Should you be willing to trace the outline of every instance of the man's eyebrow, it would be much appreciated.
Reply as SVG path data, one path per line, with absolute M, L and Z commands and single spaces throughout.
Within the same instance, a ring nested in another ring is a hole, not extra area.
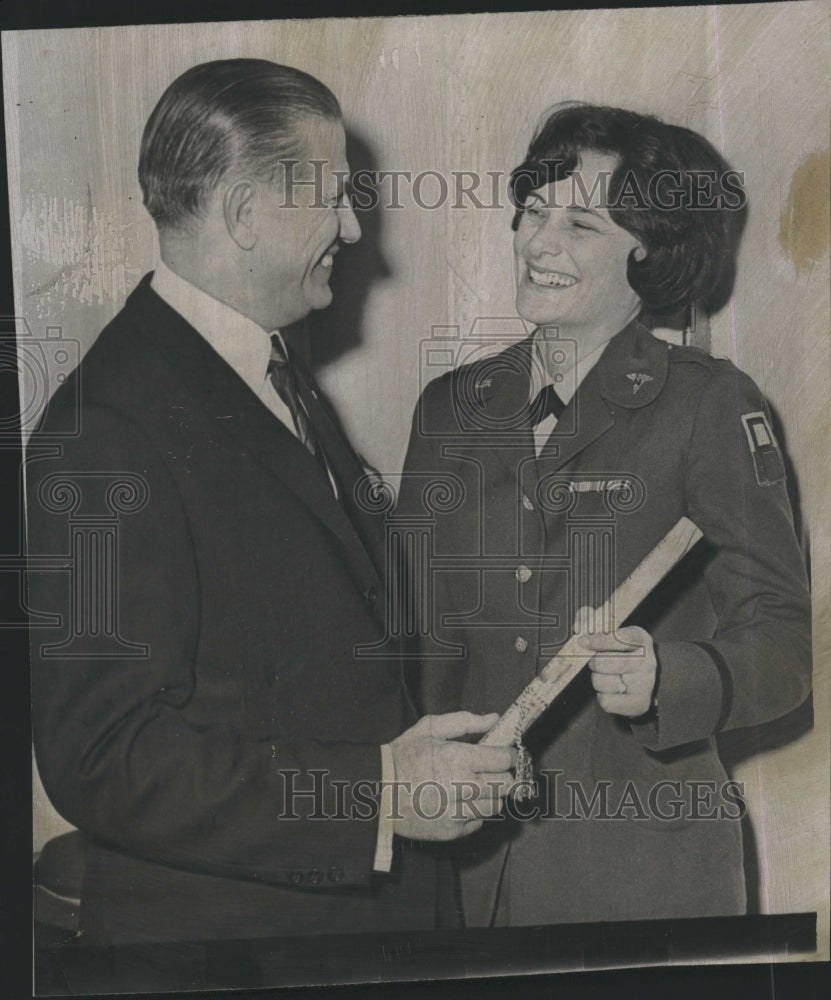
M 327 203 L 331 201 L 336 201 L 345 195 L 351 196 L 352 188 L 352 176 L 350 170 L 332 170 L 332 179 L 334 183 L 334 187 L 329 189 L 331 193 L 328 193 L 325 199 Z

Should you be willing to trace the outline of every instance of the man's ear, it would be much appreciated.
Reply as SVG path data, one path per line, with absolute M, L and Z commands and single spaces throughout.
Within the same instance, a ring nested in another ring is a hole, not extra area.
M 256 245 L 258 236 L 254 212 L 255 192 L 253 183 L 245 178 L 233 183 L 226 191 L 223 198 L 223 208 L 225 224 L 229 234 L 242 250 L 251 250 Z

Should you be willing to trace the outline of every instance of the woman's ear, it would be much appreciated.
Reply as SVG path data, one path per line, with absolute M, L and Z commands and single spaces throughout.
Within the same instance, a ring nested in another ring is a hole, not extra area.
M 647 252 L 642 244 L 638 243 L 634 249 L 633 253 L 634 255 L 634 259 L 636 262 L 640 262 L 644 260 L 647 256 Z
M 223 198 L 223 209 L 225 224 L 229 234 L 237 245 L 244 250 L 251 250 L 256 245 L 258 236 L 255 214 L 255 192 L 253 183 L 245 178 L 233 183 L 226 191 Z

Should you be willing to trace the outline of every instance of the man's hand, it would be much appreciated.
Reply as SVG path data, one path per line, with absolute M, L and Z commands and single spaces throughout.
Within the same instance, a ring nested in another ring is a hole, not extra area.
M 582 607 L 576 614 L 573 631 L 580 636 L 579 644 L 583 649 L 601 654 L 593 657 L 589 663 L 592 681 L 600 706 L 607 712 L 631 718 L 640 716 L 649 711 L 657 679 L 657 664 L 652 636 L 640 627 L 623 627 L 612 633 L 591 632 L 588 628 L 593 616 L 592 609 Z
M 491 747 L 457 741 L 460 737 L 485 734 L 499 718 L 496 713 L 480 716 L 465 712 L 456 712 L 443 715 L 426 716 L 391 743 L 394 759 L 398 817 L 394 821 L 394 831 L 398 835 L 414 839 L 447 841 L 468 835 L 481 827 L 484 818 L 498 815 L 505 794 L 515 781 L 509 771 L 514 763 L 514 750 L 503 747 Z

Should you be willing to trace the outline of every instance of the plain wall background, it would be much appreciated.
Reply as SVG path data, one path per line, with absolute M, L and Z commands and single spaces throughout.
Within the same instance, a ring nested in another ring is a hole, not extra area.
M 823 510 L 828 490 L 831 357 L 828 334 L 828 7 L 809 1 L 801 4 L 288 22 L 263 22 L 5 33 L 3 52 L 16 308 L 37 339 L 51 326 L 86 349 L 155 259 L 155 231 L 141 204 L 135 169 L 142 126 L 165 86 L 190 65 L 217 57 L 258 56 L 297 66 L 320 78 L 336 92 L 345 111 L 352 169 L 503 172 L 503 176 L 521 160 L 533 126 L 544 108 L 574 98 L 651 112 L 704 133 L 745 176 L 750 205 L 733 301 L 710 320 L 712 352 L 729 357 L 756 379 L 769 397 L 784 430 L 815 579 L 815 728 L 809 732 L 810 706 L 778 727 L 730 739 L 725 755 L 747 790 L 758 884 L 752 888 L 763 911 L 825 910 L 819 933 L 828 936 L 828 712 L 829 536 Z M 523 334 L 514 312 L 510 208 L 420 209 L 402 183 L 401 208 L 360 213 L 365 239 L 339 256 L 332 279 L 336 305 L 306 322 L 302 338 L 356 448 L 388 476 L 399 472 L 414 404 L 424 379 L 420 346 L 436 327 L 458 326 L 468 353 L 475 320 L 497 334 L 492 347 Z M 35 847 L 65 826 L 37 788 L 35 807 Z M 33 374 L 23 374 L 34 417 L 40 400 Z M 437 187 L 425 179 L 422 200 L 435 201 Z

